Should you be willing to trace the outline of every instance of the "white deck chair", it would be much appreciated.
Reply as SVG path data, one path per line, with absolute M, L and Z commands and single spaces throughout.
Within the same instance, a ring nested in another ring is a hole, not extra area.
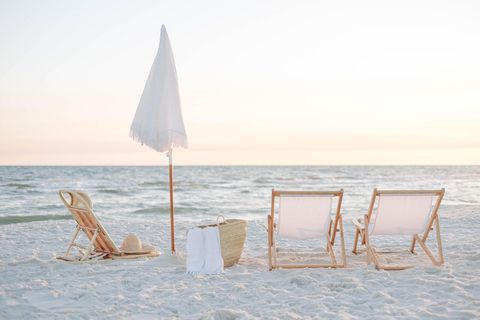
M 268 216 L 268 256 L 269 270 L 277 268 L 306 268 L 329 267 L 333 268 L 346 266 L 346 260 L 344 236 L 342 217 L 340 213 L 343 195 L 343 190 L 337 191 L 312 192 L 294 191 L 278 191 L 272 190 L 271 212 Z M 283 264 L 277 263 L 277 237 L 285 238 L 290 240 L 301 239 L 319 239 L 319 244 L 323 237 L 327 243 L 326 248 L 332 263 L 318 264 Z M 341 247 L 342 263 L 337 263 L 334 250 L 335 238 L 338 230 L 340 232 L 341 240 Z M 278 217 L 276 220 L 275 209 L 277 197 L 279 200 L 279 206 L 277 212 Z M 338 202 L 334 205 L 335 197 Z M 336 211 L 332 214 L 332 208 Z
M 367 262 L 373 261 L 377 269 L 394 270 L 400 270 L 412 267 L 412 265 L 400 264 L 384 264 L 380 262 L 380 257 L 379 253 L 371 243 L 370 236 L 409 235 L 413 237 L 410 251 L 413 255 L 416 241 L 431 260 L 433 264 L 438 266 L 444 263 L 439 223 L 438 212 L 445 190 L 400 190 L 396 191 L 390 190 L 379 190 L 375 189 L 371 201 L 368 212 L 363 218 L 356 218 L 352 220 L 355 226 L 355 233 L 354 244 L 352 252 L 357 255 L 357 248 L 359 237 L 361 238 L 361 243 L 366 246 Z M 438 257 L 435 257 L 425 242 L 434 226 L 436 230 L 437 252 Z

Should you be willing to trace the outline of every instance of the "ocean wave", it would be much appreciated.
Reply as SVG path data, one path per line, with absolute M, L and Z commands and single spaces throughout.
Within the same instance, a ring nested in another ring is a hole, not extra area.
M 42 210 L 46 210 L 59 209 L 64 207 L 63 204 L 59 203 L 60 204 L 49 204 L 38 206 L 37 209 Z
M 151 214 L 168 213 L 170 209 L 168 205 L 163 207 L 153 207 L 138 209 L 133 211 L 132 214 Z M 198 213 L 198 208 L 196 208 L 189 206 L 177 206 L 176 204 L 175 209 L 175 213 L 177 214 L 194 213 Z
M 139 186 L 160 186 L 166 183 L 164 182 L 166 181 L 147 181 L 139 183 Z
M 126 194 L 126 192 L 122 190 L 114 189 L 102 189 L 98 190 L 99 193 L 112 194 Z
M 34 186 L 32 185 L 21 183 L 9 183 L 3 186 L 8 187 L 13 187 L 19 189 L 34 188 Z
M 165 208 L 155 207 L 150 207 L 152 208 L 148 208 L 138 209 L 132 212 L 134 214 L 142 214 L 157 213 L 164 209 Z
M 72 219 L 71 215 L 36 215 L 32 216 L 8 216 L 0 217 L 0 225 L 4 225 L 22 223 L 27 223 L 41 221 L 57 220 L 61 220 Z

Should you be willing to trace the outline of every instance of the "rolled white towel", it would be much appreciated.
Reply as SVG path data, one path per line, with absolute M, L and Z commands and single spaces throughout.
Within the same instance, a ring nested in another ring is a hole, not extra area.
M 206 274 L 213 274 L 222 273 L 224 264 L 223 259 L 221 253 L 220 238 L 219 231 L 218 227 L 208 227 L 204 229 L 204 257 L 205 261 L 201 273 Z
M 188 231 L 187 236 L 187 245 L 186 243 L 187 251 L 187 260 L 186 258 L 187 271 L 188 273 L 197 274 L 201 272 L 204 266 L 204 257 L 205 253 L 204 246 L 204 233 L 203 229 L 199 228 L 193 228 Z

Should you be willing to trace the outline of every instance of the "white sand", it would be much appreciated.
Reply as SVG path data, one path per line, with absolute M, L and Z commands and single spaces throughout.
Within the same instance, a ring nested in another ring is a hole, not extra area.
M 243 257 L 239 265 L 225 270 L 224 274 L 212 276 L 187 276 L 181 256 L 174 258 L 166 254 L 157 259 L 128 261 L 109 261 L 76 265 L 55 260 L 55 255 L 63 253 L 73 230 L 73 221 L 51 221 L 0 226 L 0 245 L 2 252 L 0 259 L 0 318 L 129 318 L 231 319 L 269 318 L 288 319 L 331 318 L 405 318 L 428 318 L 463 319 L 480 318 L 480 222 L 474 212 L 480 212 L 479 208 L 470 207 L 443 208 L 441 221 L 446 264 L 442 267 L 432 267 L 424 254 L 418 254 L 416 268 L 397 272 L 376 271 L 371 265 L 367 267 L 364 255 L 358 256 L 348 255 L 348 269 L 316 269 L 267 271 L 266 231 L 254 222 L 249 223 L 248 237 Z M 165 251 L 168 247 L 168 228 L 159 222 L 147 226 L 137 219 L 127 223 L 114 220 L 101 219 L 118 244 L 126 233 L 135 232 Z M 177 241 L 180 250 L 184 250 L 186 228 L 192 224 L 179 220 Z M 347 253 L 351 250 L 353 226 L 346 223 Z

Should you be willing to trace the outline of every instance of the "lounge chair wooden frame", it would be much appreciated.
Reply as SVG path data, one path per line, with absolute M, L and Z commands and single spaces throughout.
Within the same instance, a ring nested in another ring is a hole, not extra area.
M 301 268 L 341 268 L 346 267 L 347 262 L 346 257 L 343 222 L 341 212 L 341 207 L 343 196 L 343 189 L 336 191 L 277 191 L 272 188 L 271 205 L 271 211 L 267 218 L 268 226 L 268 261 L 269 271 L 280 268 L 288 269 Z M 297 195 L 301 196 L 306 195 L 313 195 L 338 197 L 338 200 L 335 217 L 331 219 L 328 232 L 326 236 L 326 241 L 327 245 L 326 250 L 331 258 L 331 263 L 319 264 L 281 264 L 277 263 L 277 253 L 278 253 L 275 234 L 276 225 L 275 220 L 275 208 L 276 198 L 284 195 Z M 334 249 L 335 239 L 338 232 L 340 232 L 341 244 L 341 252 L 342 260 L 339 264 L 335 255 Z
M 150 257 L 159 256 L 158 252 L 154 251 L 147 254 L 124 254 L 115 244 L 93 211 L 92 207 L 92 203 L 88 195 L 84 192 L 73 190 L 60 190 L 59 193 L 60 198 L 72 215 L 77 225 L 71 241 L 70 241 L 65 255 L 56 258 L 67 261 L 76 261 L 72 255 L 72 248 L 76 248 L 80 254 L 79 262 L 102 259 L 127 259 L 143 257 Z M 80 230 L 84 233 L 88 239 L 88 244 L 85 246 L 77 243 L 77 239 L 80 235 Z
M 352 220 L 355 227 L 354 243 L 352 253 L 358 254 L 357 248 L 359 239 L 361 240 L 361 244 L 365 246 L 367 259 L 367 264 L 373 262 L 377 270 L 401 270 L 413 267 L 413 265 L 401 264 L 384 264 L 380 262 L 380 252 L 373 247 L 369 236 L 369 224 L 379 195 L 432 195 L 437 197 L 434 205 L 426 228 L 422 235 L 414 234 L 409 251 L 414 254 L 415 246 L 417 242 L 435 266 L 440 266 L 444 264 L 444 259 L 441 238 L 438 211 L 445 192 L 443 188 L 439 190 L 380 190 L 374 189 L 373 193 L 367 214 L 363 216 L 363 225 L 360 217 Z M 435 257 L 431 250 L 426 244 L 429 234 L 435 226 L 436 233 L 437 249 L 437 257 Z

